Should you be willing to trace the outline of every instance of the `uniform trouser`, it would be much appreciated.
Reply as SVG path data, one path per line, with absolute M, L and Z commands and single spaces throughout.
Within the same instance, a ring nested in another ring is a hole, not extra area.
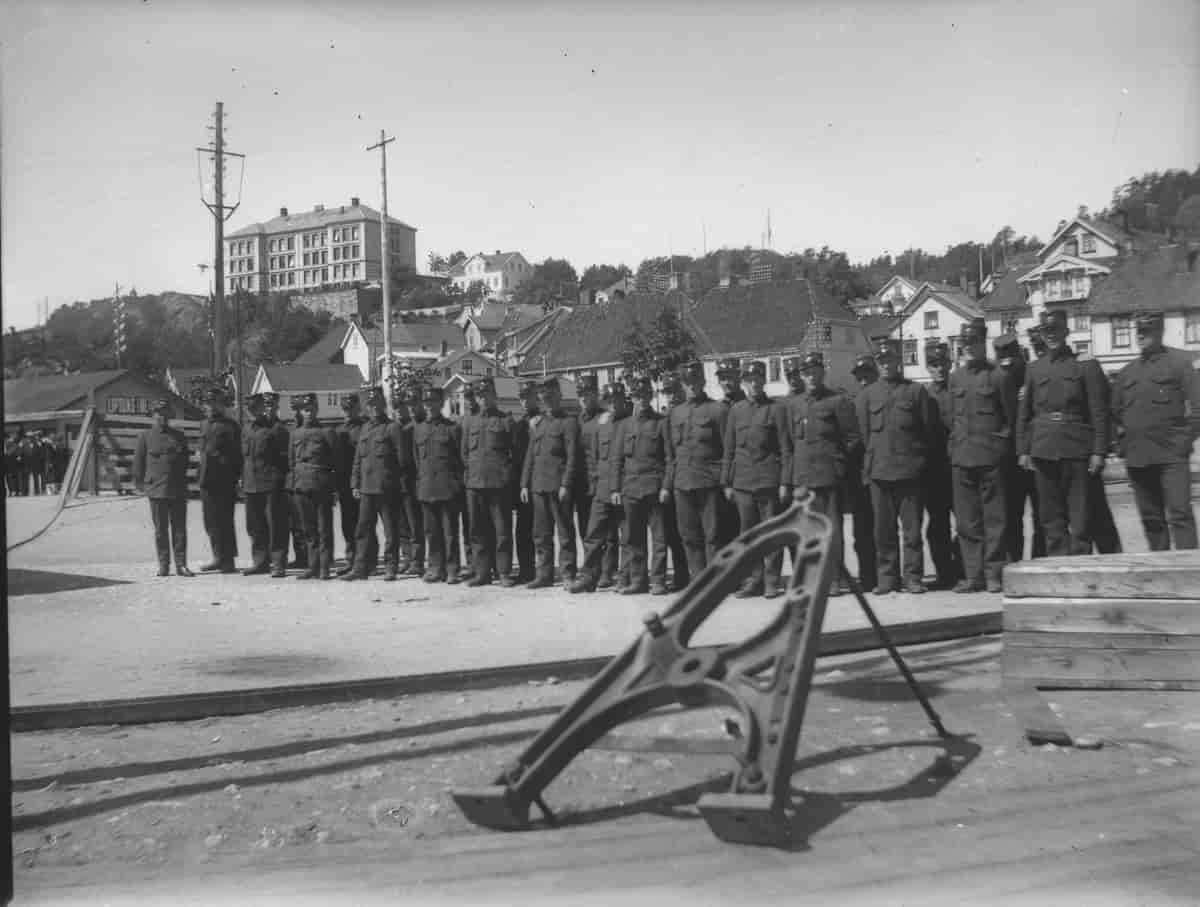
M 307 550 L 307 562 L 309 570 L 327 572 L 332 565 L 334 545 L 333 500 L 334 493 L 330 491 L 298 491 L 294 493 L 298 503 Z
M 1006 525 L 1008 557 L 1012 563 L 1025 558 L 1025 521 L 1026 499 L 1030 503 L 1033 531 L 1031 558 L 1040 558 L 1046 556 L 1046 546 L 1036 488 L 1036 478 L 1034 473 L 1019 466 L 1015 458 L 1011 458 L 1004 464 L 1006 488 Z
M 587 481 L 579 481 L 576 486 L 576 491 L 573 500 L 574 516 L 580 541 L 583 542 L 588 537 L 593 509 L 593 495 L 587 492 Z
M 730 543 L 742 532 L 751 527 L 741 521 L 741 514 L 736 498 L 732 501 L 726 499 L 723 494 L 718 497 L 718 524 L 717 547 L 719 549 Z
M 871 480 L 871 495 L 875 524 L 875 545 L 877 553 L 877 587 L 892 589 L 898 587 L 901 568 L 899 544 L 903 543 L 903 576 L 906 581 L 916 583 L 922 582 L 924 570 L 922 538 L 921 534 L 923 510 L 921 482 L 915 480 L 903 481 Z M 898 533 L 897 520 L 902 531 Z
M 473 559 L 473 566 L 477 577 L 488 580 L 494 567 L 501 580 L 511 572 L 513 543 L 510 492 L 508 488 L 472 488 L 467 491 Z
M 956 521 L 965 579 L 974 582 L 999 579 L 1008 554 L 1006 469 L 1001 465 L 972 467 L 954 466 L 954 500 Z
M 275 491 L 247 493 L 245 497 L 245 522 L 251 545 L 252 567 L 257 568 L 269 565 L 281 568 L 286 567 L 289 523 L 288 512 L 289 502 L 287 493 L 281 489 Z
M 43 468 L 40 464 L 36 464 L 31 471 L 31 478 L 33 489 L 33 494 L 41 496 L 44 492 L 44 472 Z
M 738 516 L 739 532 L 745 532 L 754 526 L 775 516 L 780 512 L 781 506 L 778 495 L 778 485 L 768 489 L 750 491 L 735 489 L 733 500 Z M 764 578 L 766 585 L 778 588 L 782 570 L 783 548 L 778 548 L 762 560 L 756 562 L 746 578 L 745 586 L 760 589 L 764 587 Z
M 234 525 L 234 510 L 236 497 L 233 491 L 219 491 L 204 489 L 201 493 L 202 510 L 205 529 L 209 539 L 214 561 L 223 566 L 232 566 L 237 554 L 237 543 Z
M 294 489 L 287 492 L 289 504 L 289 515 L 290 525 L 287 531 L 290 535 L 297 565 L 302 568 L 308 568 L 308 546 L 304 528 L 304 521 L 299 494 Z
M 878 584 L 877 554 L 875 538 L 875 516 L 870 485 L 859 481 L 856 469 L 847 482 L 849 508 L 852 515 L 852 527 L 855 553 L 858 564 L 858 579 L 861 586 L 867 589 L 874 589 Z
M 663 525 L 663 534 L 671 557 L 673 576 L 673 584 L 678 587 L 686 586 L 690 580 L 690 575 L 686 553 L 679 530 L 674 496 L 670 495 L 665 503 L 660 503 Z
M 1087 555 L 1091 553 L 1091 506 L 1089 502 L 1091 487 L 1087 459 L 1068 459 L 1054 460 L 1034 458 L 1037 492 L 1046 538 L 1048 556 Z
M 366 576 L 374 565 L 371 549 L 371 543 L 376 537 L 376 522 L 382 522 L 384 534 L 384 549 L 389 565 L 394 566 L 396 519 L 395 512 L 398 506 L 398 501 L 393 493 L 380 493 L 378 494 L 362 494 L 359 503 L 359 516 L 356 534 L 354 571 L 361 576 Z
M 943 584 L 955 582 L 962 576 L 963 568 L 958 549 L 955 545 L 951 533 L 950 518 L 952 511 L 957 515 L 956 495 L 957 487 L 953 470 L 949 461 L 931 464 L 925 471 L 922 482 L 925 512 L 927 516 L 925 539 L 938 581 Z
M 583 542 L 583 572 L 590 577 L 595 578 L 598 570 L 599 576 L 611 578 L 615 577 L 618 569 L 621 528 L 624 516 L 623 506 L 610 504 L 599 496 L 594 496 L 591 503 L 591 509 Z
M 345 556 L 347 564 L 353 564 L 355 555 L 355 546 L 359 507 L 359 501 L 353 497 L 352 489 L 348 486 L 337 489 L 337 502 L 339 513 L 339 521 L 344 544 Z
M 1127 467 L 1135 501 L 1149 546 L 1152 551 L 1170 550 L 1172 540 L 1176 550 L 1194 549 L 1198 548 L 1197 530 L 1191 499 L 1190 464 L 1186 461 L 1140 467 Z
M 156 552 L 159 565 L 164 569 L 170 564 L 172 549 L 174 550 L 174 562 L 180 566 L 186 566 L 187 556 L 187 497 L 176 498 L 149 498 L 149 505 L 154 531 Z
M 634 499 L 626 497 L 623 502 L 624 518 L 621 530 L 622 561 L 623 569 L 628 570 L 628 585 L 637 588 L 646 588 L 648 580 L 656 585 L 665 585 L 667 565 L 667 545 L 664 517 L 666 506 L 660 502 L 657 493 Z M 652 553 L 647 578 L 647 529 L 652 543 Z M 679 569 L 685 569 L 682 561 Z
M 678 526 L 685 550 L 690 577 L 694 579 L 715 557 L 719 544 L 723 497 L 720 488 L 714 487 L 690 490 L 674 490 Z
M 576 545 L 574 524 L 573 503 L 569 498 L 565 501 L 559 501 L 558 492 L 532 492 L 533 512 L 533 533 L 537 570 L 542 575 L 553 570 L 555 562 L 554 539 L 557 530 L 558 548 L 558 565 L 564 579 L 573 578 L 576 568 Z
M 810 506 L 814 510 L 831 519 L 833 534 L 830 551 L 830 558 L 833 564 L 834 581 L 839 584 L 842 579 L 842 570 L 844 563 L 844 536 L 842 491 L 837 485 L 816 488 L 808 487 L 813 496 Z M 793 572 L 796 568 L 796 558 L 792 557 Z
M 516 510 L 514 545 L 519 568 L 519 576 L 525 579 L 531 579 L 535 576 L 536 560 L 534 541 L 534 502 L 522 503 L 519 498 L 519 493 L 514 490 L 512 494 L 513 505 Z
M 1097 552 L 1103 554 L 1122 553 L 1122 547 L 1118 531 L 1107 499 L 1103 474 L 1089 475 L 1089 522 L 1091 538 Z
M 458 508 L 462 543 L 460 547 L 462 565 L 469 569 L 473 562 L 472 550 L 471 517 L 467 491 L 465 489 L 456 500 Z
M 425 559 L 425 540 L 421 506 L 415 495 L 407 492 L 393 492 L 394 503 L 392 511 L 394 523 L 393 546 L 388 553 L 387 564 L 396 565 L 402 562 L 407 565 L 423 566 Z
M 460 565 L 459 528 L 459 497 L 435 501 L 421 501 L 422 515 L 425 543 L 427 572 L 443 578 L 457 575 Z

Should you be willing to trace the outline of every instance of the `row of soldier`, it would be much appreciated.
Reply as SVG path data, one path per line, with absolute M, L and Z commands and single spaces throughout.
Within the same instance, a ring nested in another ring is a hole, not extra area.
M 6 492 L 8 496 L 40 495 L 51 490 L 61 483 L 61 478 L 65 472 L 70 453 L 65 441 L 60 437 L 53 437 L 37 428 L 27 433 L 22 428 L 5 435 L 4 459 Z

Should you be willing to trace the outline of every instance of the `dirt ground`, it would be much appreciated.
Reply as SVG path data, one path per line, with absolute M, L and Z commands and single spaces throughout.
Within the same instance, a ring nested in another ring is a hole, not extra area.
M 584 685 L 547 680 L 524 686 L 146 726 L 118 726 L 13 735 L 14 840 L 18 896 L 48 895 L 60 885 L 136 879 L 162 880 L 236 867 L 244 871 L 282 851 L 293 851 L 314 862 L 371 850 L 386 841 L 390 855 L 411 861 L 424 884 L 448 881 L 447 869 L 422 855 L 504 834 L 477 828 L 462 818 L 448 795 L 451 788 L 485 786 Z M 973 735 L 950 747 L 942 746 L 884 652 L 819 661 L 793 775 L 798 811 L 812 815 L 808 832 L 814 842 L 839 825 L 850 829 L 892 824 L 917 810 L 958 817 L 958 828 L 976 811 L 995 810 L 1033 790 L 1186 772 L 1200 757 L 1200 697 L 1184 693 L 1047 693 L 1069 730 L 1098 737 L 1101 749 L 1032 748 L 1026 742 L 999 689 L 998 640 L 935 644 L 905 652 L 951 732 Z M 580 826 L 632 823 L 651 815 L 695 820 L 694 802 L 702 792 L 723 790 L 731 760 L 721 755 L 600 749 L 586 751 L 550 786 L 545 797 L 564 827 L 543 833 L 549 841 Z M 721 712 L 662 712 L 619 733 L 728 741 Z

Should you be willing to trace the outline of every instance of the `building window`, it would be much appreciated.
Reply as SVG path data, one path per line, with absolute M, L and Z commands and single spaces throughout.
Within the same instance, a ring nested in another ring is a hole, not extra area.
M 359 247 L 357 244 L 350 247 L 350 258 L 359 258 Z
M 1072 294 L 1074 298 L 1086 298 L 1085 277 L 1083 274 L 1075 274 L 1072 279 Z
M 296 282 L 296 274 L 293 270 L 287 273 L 287 284 L 290 286 L 294 286 Z
M 485 367 L 485 377 L 493 377 L 493 368 L 489 367 Z
M 939 324 L 938 311 L 934 310 L 924 312 L 924 327 L 926 331 L 937 331 Z
M 461 403 L 459 399 L 455 398 L 450 401 L 451 415 L 456 416 L 461 415 Z
M 295 256 L 296 255 L 292 254 L 287 256 L 287 267 L 291 268 L 295 268 Z
M 1074 350 L 1079 358 L 1090 358 L 1090 349 L 1091 345 L 1090 341 L 1079 341 L 1074 344 Z
M 1094 253 L 1096 250 L 1095 238 L 1090 235 L 1084 235 L 1082 239 L 1082 249 L 1083 253 Z
M 358 227 L 356 226 L 351 228 L 350 229 L 350 234 L 349 238 L 352 240 L 358 240 Z
M 327 282 L 329 278 L 329 274 L 327 268 L 321 270 L 321 282 Z
M 359 276 L 359 265 L 356 261 L 352 266 L 352 276 L 356 278 Z
M 1072 317 L 1071 330 L 1074 332 L 1085 332 L 1090 330 L 1090 315 L 1084 312 L 1073 312 Z
M 903 342 L 903 363 L 906 365 L 918 366 L 918 343 L 917 339 L 905 339 Z
M 777 382 L 781 380 L 781 359 L 778 357 L 771 357 L 769 360 L 769 380 L 772 382 Z
M 1131 333 L 1130 318 L 1127 316 L 1114 316 L 1111 321 L 1112 331 L 1112 344 L 1113 348 L 1128 348 L 1131 344 Z
M 295 249 L 294 241 L 294 237 L 289 236 L 287 239 L 287 249 L 290 251 Z
M 1185 317 L 1185 342 L 1191 344 L 1200 343 L 1200 312 L 1188 312 Z
M 341 241 L 341 230 L 336 228 L 332 232 L 332 238 L 335 243 Z
M 1061 296 L 1062 286 L 1061 278 L 1056 275 L 1047 277 L 1045 285 L 1046 289 L 1046 297 L 1049 299 L 1057 299 Z
M 341 248 L 336 246 L 333 250 L 333 261 L 339 261 L 341 257 Z
M 473 361 L 469 358 L 464 358 L 461 363 L 462 373 L 465 375 L 471 375 L 473 371 Z
M 328 250 L 323 250 L 320 254 L 321 261 L 319 262 L 324 265 L 328 263 Z
M 1074 256 L 1078 256 L 1078 239 L 1073 238 L 1068 240 L 1064 244 L 1064 251 L 1067 255 Z

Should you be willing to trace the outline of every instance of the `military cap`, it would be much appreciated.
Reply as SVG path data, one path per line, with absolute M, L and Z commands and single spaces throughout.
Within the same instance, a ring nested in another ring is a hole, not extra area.
M 561 389 L 557 378 L 548 378 L 537 384 L 537 390 L 541 393 L 558 393 Z
M 464 393 L 468 392 L 472 395 L 480 395 L 495 391 L 495 383 L 493 378 L 489 377 L 484 377 L 476 380 Z
M 359 395 L 356 393 L 345 393 L 340 396 L 339 400 L 340 406 L 344 409 L 350 409 L 356 404 L 360 402 Z
M 901 349 L 899 340 L 889 339 L 884 339 L 878 343 L 875 353 L 875 358 L 878 359 L 890 358 L 899 360 L 901 356 Z
M 799 374 L 803 368 L 802 363 L 803 361 L 801 357 L 788 357 L 783 359 L 782 366 L 785 375 Z
M 626 390 L 625 385 L 619 382 L 614 382 L 605 385 L 603 392 L 603 399 L 607 400 L 622 399 L 626 397 Z
M 852 374 L 856 375 L 860 373 L 878 373 L 878 367 L 873 355 L 864 354 L 857 357 L 852 370 Z
M 824 370 L 825 364 L 823 354 L 818 351 L 811 351 L 806 353 L 801 362 L 800 370 L 805 371 L 819 368 Z
M 993 346 L 998 360 L 1001 364 L 1008 365 L 1016 358 L 1020 357 L 1020 346 L 1016 335 L 1012 333 L 1007 333 L 993 339 Z
M 263 392 L 261 396 L 264 404 L 269 407 L 273 407 L 278 406 L 279 400 L 279 395 L 274 392 Z
M 308 395 L 292 395 L 289 402 L 291 411 L 297 411 L 302 408 L 304 398 Z
M 736 377 L 741 373 L 739 360 L 736 358 L 726 358 L 718 361 L 716 373 L 718 378 L 727 377 Z
M 987 330 L 986 321 L 982 318 L 974 318 L 969 321 L 964 323 L 961 329 L 960 337 L 964 342 L 973 344 L 986 342 L 987 334 Z
M 694 361 L 680 367 L 679 374 L 680 383 L 689 384 L 698 382 L 703 383 L 706 381 L 702 363 Z
M 1067 316 L 1065 311 L 1060 309 L 1049 311 L 1044 311 L 1042 314 L 1041 332 L 1043 336 L 1051 335 L 1064 336 L 1068 333 L 1068 329 Z
M 597 393 L 599 390 L 598 379 L 596 375 L 587 374 L 578 376 L 576 380 L 576 389 L 577 393 Z
M 934 342 L 926 345 L 925 350 L 925 355 L 927 366 L 946 366 L 950 364 L 951 358 L 948 344 L 940 342 Z
M 298 400 L 298 408 L 316 410 L 319 408 L 317 393 L 306 393 L 292 399 Z
M 1162 332 L 1164 323 L 1164 317 L 1162 313 L 1154 312 L 1146 312 L 1137 314 L 1134 320 L 1137 333 L 1145 333 Z
M 631 396 L 640 399 L 644 399 L 652 397 L 654 392 L 652 380 L 648 377 L 635 377 L 630 380 L 629 387 Z M 668 378 L 663 383 L 665 391 L 667 386 L 673 379 Z M 673 382 L 677 385 L 677 381 Z

